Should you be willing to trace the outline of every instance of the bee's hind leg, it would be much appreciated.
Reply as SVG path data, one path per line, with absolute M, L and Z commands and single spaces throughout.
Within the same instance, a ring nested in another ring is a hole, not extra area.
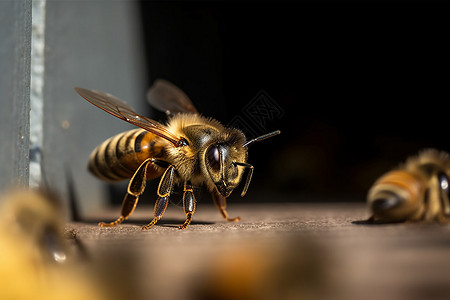
M 122 205 L 121 212 L 121 216 L 116 220 L 112 222 L 108 223 L 102 222 L 98 223 L 99 226 L 104 227 L 112 227 L 121 223 L 129 217 L 133 212 L 137 204 L 139 196 L 144 192 L 146 184 L 147 172 L 147 168 L 149 164 L 153 162 L 153 158 L 149 158 L 144 161 L 138 168 L 131 179 L 127 189 L 127 193 L 124 198 Z
M 218 192 L 214 190 L 211 194 L 215 204 L 219 209 L 222 215 L 227 221 L 234 222 L 240 221 L 241 219 L 239 216 L 234 218 L 230 218 L 226 210 L 226 198 L 219 194 Z
M 121 223 L 129 217 L 133 212 L 138 202 L 138 196 L 130 195 L 132 194 L 127 193 L 124 198 L 122 205 L 121 212 L 121 216 L 116 220 L 112 222 L 108 223 L 103 222 L 99 222 L 98 225 L 102 227 L 112 227 Z
M 186 220 L 183 224 L 179 226 L 179 229 L 185 229 L 191 222 L 194 211 L 195 213 L 196 203 L 195 198 L 192 186 L 189 182 L 185 182 L 184 186 L 183 201 L 183 205 L 186 216 Z

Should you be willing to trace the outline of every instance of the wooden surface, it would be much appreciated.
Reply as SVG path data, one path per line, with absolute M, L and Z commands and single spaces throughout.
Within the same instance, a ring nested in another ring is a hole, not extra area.
M 118 216 L 119 207 L 90 217 L 91 222 L 71 223 L 66 226 L 66 234 L 70 239 L 79 241 L 85 250 L 86 258 L 105 272 L 106 286 L 115 286 L 117 295 L 123 293 L 133 299 L 181 299 L 219 299 L 232 297 L 236 299 L 273 299 L 274 295 L 281 299 L 447 299 L 450 291 L 450 227 L 433 224 L 397 224 L 369 225 L 363 221 L 369 216 L 363 203 L 317 204 L 229 204 L 228 211 L 231 217 L 241 215 L 242 221 L 234 223 L 224 222 L 215 206 L 200 203 L 194 216 L 193 222 L 186 231 L 175 228 L 185 220 L 182 207 L 169 206 L 162 220 L 150 230 L 142 232 L 141 227 L 152 218 L 152 207 L 140 206 L 128 222 L 114 228 L 99 228 L 95 221 L 111 220 Z

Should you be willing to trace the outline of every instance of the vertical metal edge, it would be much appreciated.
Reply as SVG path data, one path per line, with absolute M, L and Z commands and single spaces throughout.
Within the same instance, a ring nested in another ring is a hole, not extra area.
M 45 24 L 46 0 L 32 1 L 32 29 L 31 40 L 30 95 L 30 128 L 29 181 L 30 187 L 39 187 L 43 183 L 42 164 L 42 151 L 44 131 L 43 129 L 44 113 L 44 94 L 43 94 L 45 82 Z

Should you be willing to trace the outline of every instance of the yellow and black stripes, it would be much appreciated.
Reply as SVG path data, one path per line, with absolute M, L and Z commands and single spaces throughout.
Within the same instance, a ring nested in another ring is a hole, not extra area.
M 101 179 L 111 181 L 116 181 L 131 178 L 142 162 L 151 157 L 159 157 L 163 148 L 160 138 L 152 133 L 142 129 L 135 129 L 115 135 L 104 142 L 93 151 L 90 158 L 88 168 L 93 174 Z M 148 175 L 148 178 L 153 178 L 162 175 L 153 169 Z

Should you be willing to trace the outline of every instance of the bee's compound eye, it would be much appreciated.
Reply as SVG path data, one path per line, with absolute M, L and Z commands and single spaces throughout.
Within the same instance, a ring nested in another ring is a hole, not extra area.
M 188 146 L 189 144 L 187 140 L 185 138 L 181 138 L 178 142 L 178 146 L 182 147 L 184 146 Z
M 214 170 L 217 171 L 220 169 L 220 154 L 219 149 L 217 145 L 212 145 L 207 151 L 206 155 L 209 166 Z
M 449 192 L 450 194 L 449 180 L 447 176 L 444 172 L 442 172 L 438 174 L 438 178 L 440 185 L 441 189 L 448 195 L 450 196 Z
M 46 226 L 43 233 L 42 240 L 41 241 L 44 247 L 44 251 L 50 256 L 48 257 L 52 262 L 61 263 L 65 262 L 67 257 L 65 252 L 58 237 L 58 234 L 56 229 L 49 226 Z

